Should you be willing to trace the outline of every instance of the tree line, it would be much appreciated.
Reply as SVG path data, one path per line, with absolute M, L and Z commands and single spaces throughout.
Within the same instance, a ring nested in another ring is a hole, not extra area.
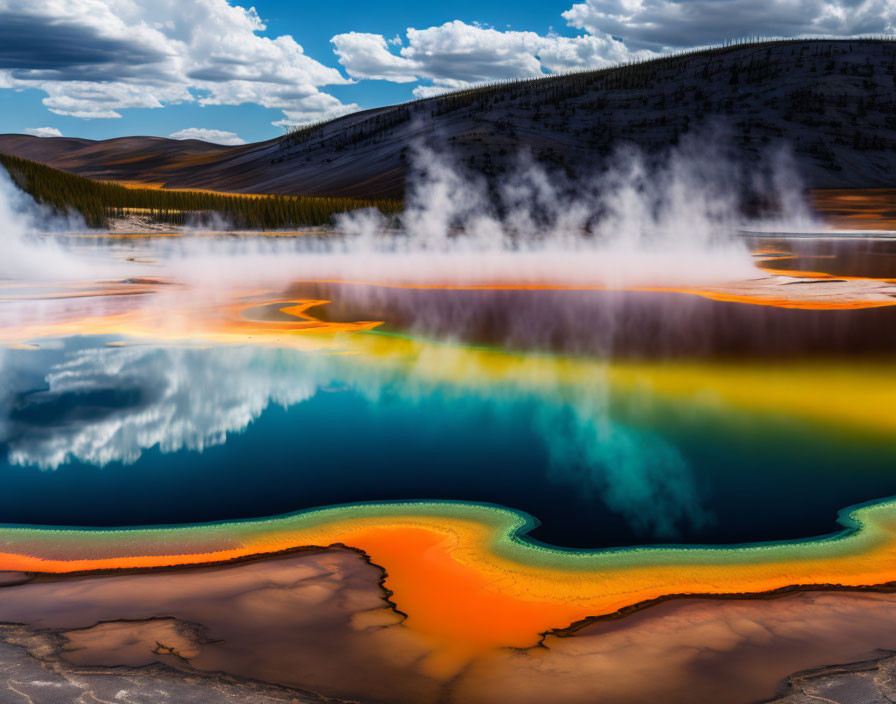
M 0 162 L 17 185 L 39 202 L 60 213 L 78 212 L 89 227 L 106 227 L 109 219 L 138 214 L 159 222 L 186 224 L 192 218 L 201 219 L 215 213 L 234 227 L 265 230 L 330 224 L 334 215 L 364 208 L 377 208 L 386 215 L 398 213 L 403 205 L 399 200 L 370 200 L 350 198 L 279 195 L 254 195 L 224 194 L 211 192 L 127 187 L 115 183 L 96 181 L 15 156 L 0 154 Z

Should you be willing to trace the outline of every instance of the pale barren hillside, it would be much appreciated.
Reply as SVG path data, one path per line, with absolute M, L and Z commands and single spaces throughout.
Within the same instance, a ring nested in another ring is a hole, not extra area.
M 451 152 L 458 161 L 488 176 L 496 176 L 514 167 L 519 150 L 526 150 L 539 162 L 577 174 L 597 170 L 620 145 L 633 144 L 650 154 L 660 153 L 689 133 L 701 133 L 712 124 L 732 157 L 748 164 L 782 144 L 791 149 L 805 185 L 812 188 L 896 186 L 896 40 L 799 40 L 735 46 L 660 59 L 632 66 L 488 87 L 350 115 L 270 141 L 236 147 L 138 137 L 99 142 L 0 135 L 0 151 L 19 155 L 93 178 L 161 184 L 173 188 L 205 188 L 226 191 L 381 197 L 402 195 L 412 144 L 422 143 Z

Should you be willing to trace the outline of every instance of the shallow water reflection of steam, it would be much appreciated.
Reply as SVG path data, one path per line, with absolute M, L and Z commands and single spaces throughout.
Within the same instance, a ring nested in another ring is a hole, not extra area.
M 171 348 L 151 346 L 108 347 L 70 338 L 60 349 L 6 350 L 0 358 L 0 376 L 7 382 L 0 406 L 0 440 L 12 464 L 54 469 L 73 461 L 101 466 L 116 462 L 133 464 L 151 447 L 166 453 L 194 451 L 226 443 L 229 435 L 243 432 L 272 405 L 288 407 L 310 400 L 323 391 L 351 390 L 363 398 L 371 413 L 397 403 L 413 406 L 437 395 L 462 414 L 467 407 L 520 422 L 519 408 L 536 408 L 522 433 L 534 433 L 547 456 L 546 480 L 575 487 L 584 496 L 595 496 L 611 510 L 623 516 L 637 534 L 661 537 L 675 536 L 677 525 L 698 527 L 704 519 L 691 469 L 672 444 L 656 433 L 623 424 L 612 417 L 603 379 L 593 379 L 575 391 L 554 386 L 537 392 L 503 381 L 492 384 L 436 383 L 410 369 L 379 368 L 350 357 L 251 347 Z M 420 426 L 402 430 L 413 434 L 439 420 L 418 415 Z M 345 419 L 347 437 L 352 433 L 350 417 Z M 126 466 L 107 471 L 127 472 Z
M 557 407 L 541 407 L 538 418 L 538 429 L 547 440 L 550 463 L 549 475 L 552 480 L 578 484 L 583 491 L 599 494 L 606 505 L 623 516 L 637 534 L 668 538 L 680 536 L 679 527 L 698 529 L 710 519 L 700 503 L 692 471 L 687 461 L 675 446 L 656 432 L 632 426 L 613 420 L 607 412 L 606 401 L 579 397 L 575 403 Z

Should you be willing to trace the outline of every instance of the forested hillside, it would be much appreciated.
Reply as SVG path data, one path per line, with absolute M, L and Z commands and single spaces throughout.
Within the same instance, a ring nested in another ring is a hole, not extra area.
M 122 217 L 138 213 L 156 221 L 183 225 L 192 216 L 215 213 L 237 228 L 270 229 L 329 224 L 335 214 L 368 207 L 377 207 L 387 214 L 398 212 L 402 204 L 396 201 L 375 201 L 346 198 L 329 198 L 274 195 L 268 196 L 227 195 L 218 193 L 126 187 L 122 185 L 95 181 L 14 156 L 0 154 L 0 163 L 8 172 L 15 183 L 38 201 L 62 213 L 73 211 L 80 213 L 90 227 L 103 227 L 110 217 Z

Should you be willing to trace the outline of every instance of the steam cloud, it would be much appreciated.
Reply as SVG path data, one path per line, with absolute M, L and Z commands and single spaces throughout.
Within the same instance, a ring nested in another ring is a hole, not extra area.
M 276 284 L 299 280 L 344 280 L 399 284 L 484 285 L 514 283 L 617 288 L 640 285 L 669 286 L 727 282 L 756 275 L 748 255 L 735 233 L 739 230 L 765 228 L 800 230 L 816 227 L 803 202 L 801 185 L 785 155 L 774 154 L 748 171 L 726 159 L 719 136 L 699 143 L 694 136 L 661 157 L 648 158 L 635 150 L 619 151 L 611 168 L 590 178 L 570 179 L 521 155 L 518 168 L 496 185 L 445 156 L 419 145 L 415 150 L 406 207 L 398 222 L 389 222 L 377 211 L 358 211 L 336 217 L 336 235 L 277 240 L 194 237 L 175 243 L 155 243 L 154 250 L 172 279 L 200 287 L 231 287 L 235 282 Z M 4 172 L 0 172 L 0 220 L 4 245 L 10 253 L 0 265 L 0 275 L 9 278 L 72 276 L 72 269 L 85 276 L 83 257 L 65 259 L 62 250 L 39 241 L 36 232 L 84 229 L 83 222 L 52 216 L 15 187 Z M 744 194 L 748 192 L 761 202 L 777 206 L 777 217 L 760 221 L 743 216 Z M 211 221 L 191 221 L 188 233 L 231 230 L 227 222 L 217 218 Z
M 0 259 L 0 279 L 26 279 L 71 278 L 85 274 L 82 263 L 52 242 L 40 237 L 40 232 L 63 232 L 74 229 L 86 229 L 82 218 L 73 214 L 67 217 L 58 216 L 38 204 L 14 184 L 5 169 L 0 168 L 0 245 L 2 252 Z
M 190 242 L 178 244 L 165 256 L 178 275 L 205 285 L 256 276 L 268 280 L 341 280 L 418 285 L 550 284 L 615 288 L 641 285 L 676 286 L 726 282 L 756 276 L 749 255 L 736 233 L 743 229 L 805 230 L 818 228 L 804 204 L 800 183 L 785 153 L 770 154 L 761 168 L 745 169 L 725 158 L 724 151 L 690 139 L 664 156 L 650 159 L 635 150 L 618 152 L 613 168 L 588 179 L 574 179 L 548 170 L 522 155 L 518 168 L 496 186 L 445 155 L 417 146 L 405 209 L 397 222 L 388 220 L 375 210 L 362 210 L 336 217 L 336 230 L 342 237 L 304 238 L 290 242 Z M 744 216 L 745 194 L 776 214 L 762 218 Z M 215 223 L 214 229 L 228 229 L 224 223 Z

